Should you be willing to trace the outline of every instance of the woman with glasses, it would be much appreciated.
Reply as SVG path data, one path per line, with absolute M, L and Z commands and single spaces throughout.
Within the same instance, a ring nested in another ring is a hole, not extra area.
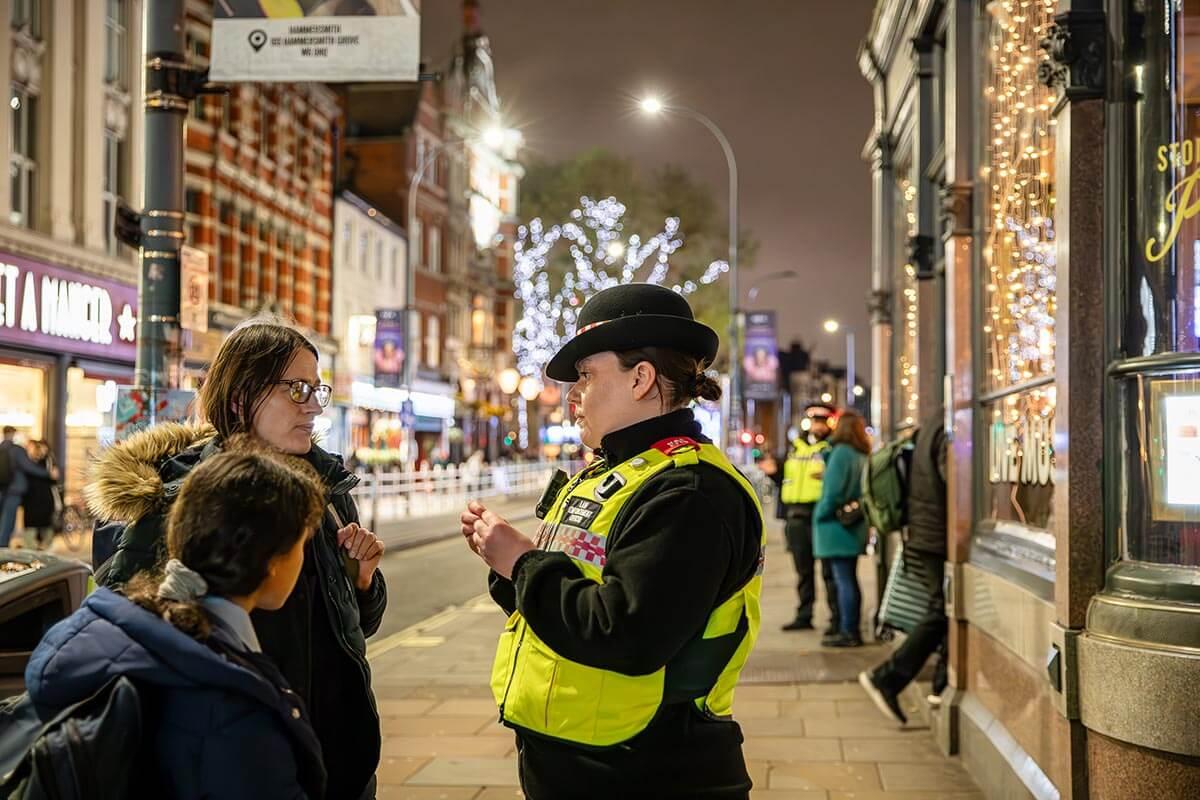
M 374 798 L 381 732 L 366 659 L 366 638 L 377 631 L 387 602 L 386 585 L 377 568 L 385 548 L 374 534 L 358 525 L 358 511 L 349 493 L 359 480 L 343 467 L 340 457 L 329 454 L 312 441 L 314 420 L 330 402 L 331 388 L 319 381 L 317 350 L 298 331 L 274 322 L 251 321 L 240 326 L 225 340 L 207 373 L 197 403 L 203 425 L 159 424 L 105 451 L 93 470 L 93 481 L 86 490 L 91 513 L 105 522 L 96 528 L 97 551 L 111 543 L 107 560 L 94 553 L 97 584 L 119 589 L 139 571 L 160 568 L 165 555 L 164 520 L 184 478 L 198 464 L 222 450 L 222 443 L 239 434 L 249 434 L 278 451 L 304 458 L 323 480 L 326 504 L 319 530 L 305 546 L 304 566 L 295 588 L 280 610 L 254 612 L 251 617 L 264 653 L 274 659 L 287 681 L 304 700 L 322 748 L 330 798 Z M 251 496 L 257 488 L 249 484 L 244 490 Z

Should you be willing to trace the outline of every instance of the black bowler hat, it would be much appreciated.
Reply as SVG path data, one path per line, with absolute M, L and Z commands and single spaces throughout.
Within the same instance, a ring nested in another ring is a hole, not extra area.
M 588 299 L 578 315 L 576 335 L 561 347 L 546 367 L 546 375 L 555 381 L 572 382 L 579 378 L 575 365 L 586 356 L 608 351 L 622 351 L 651 346 L 665 347 L 696 356 L 707 368 L 715 358 L 719 344 L 718 334 L 709 327 L 695 320 L 691 307 L 682 295 L 662 286 L 643 283 L 629 283 L 604 289 Z

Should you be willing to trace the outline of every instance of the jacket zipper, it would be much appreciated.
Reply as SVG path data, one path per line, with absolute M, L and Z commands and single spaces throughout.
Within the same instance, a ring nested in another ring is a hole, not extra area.
M 547 517 L 551 519 L 556 516 L 561 505 L 581 482 L 596 474 L 600 474 L 609 468 L 601 461 L 598 467 L 594 472 L 587 468 L 583 469 L 564 490 L 559 496 Z M 506 704 L 515 676 L 518 657 L 529 624 L 525 622 L 514 651 L 509 677 L 504 694 L 499 705 L 498 723 L 503 723 Z

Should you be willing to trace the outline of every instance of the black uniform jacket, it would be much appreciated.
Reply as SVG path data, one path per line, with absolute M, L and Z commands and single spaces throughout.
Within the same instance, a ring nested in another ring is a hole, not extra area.
M 760 560 L 762 520 L 753 502 L 730 476 L 709 464 L 668 469 L 648 481 L 628 502 L 608 534 L 603 584 L 585 578 L 569 557 L 559 552 L 531 551 L 517 560 L 511 582 L 492 572 L 490 594 L 507 613 L 519 609 L 537 636 L 562 656 L 585 665 L 626 674 L 648 674 L 664 666 L 705 627 L 710 612 L 753 577 Z M 587 748 L 518 731 L 522 783 L 530 799 L 579 797 L 744 797 L 750 785 L 741 751 L 742 734 L 737 723 L 701 714 L 689 700 L 666 705 L 646 730 L 621 746 L 602 749 Z M 606 436 L 597 455 L 613 466 L 639 454 L 666 438 L 683 435 L 707 443 L 690 410 L 685 409 L 639 423 Z

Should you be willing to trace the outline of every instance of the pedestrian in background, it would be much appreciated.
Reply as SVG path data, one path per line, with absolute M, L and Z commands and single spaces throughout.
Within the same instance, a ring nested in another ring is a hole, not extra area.
M 56 479 L 58 474 L 36 464 L 31 460 L 25 448 L 15 442 L 16 428 L 12 426 L 4 426 L 2 430 L 3 439 L 0 443 L 0 522 L 0 547 L 8 547 L 16 526 L 17 513 L 28 490 L 30 478 Z
M 272 611 L 284 606 L 301 572 L 306 543 L 321 521 L 325 493 L 314 470 L 301 460 L 235 446 L 202 462 L 183 482 L 167 523 L 165 571 L 141 573 L 125 586 L 124 596 L 104 587 L 90 595 L 79 610 L 50 629 L 32 655 L 26 670 L 26 686 L 39 716 L 46 722 L 122 675 L 133 681 L 143 700 L 141 745 L 149 751 L 137 763 L 154 767 L 153 774 L 142 768 L 132 770 L 134 797 L 170 797 L 178 800 L 324 797 L 325 776 L 319 744 L 304 706 L 268 657 L 264 657 L 249 614 L 257 610 Z
M 857 504 L 861 494 L 861 477 L 870 449 L 870 441 L 863 418 L 855 412 L 845 411 L 838 417 L 829 441 L 832 446 L 827 458 L 821 496 L 814 513 L 814 552 L 816 557 L 830 562 L 836 584 L 840 627 L 836 633 L 823 638 L 822 644 L 831 647 L 860 647 L 863 643 L 860 631 L 861 593 L 857 578 L 857 560 L 865 551 L 868 532 L 865 516 Z
M 924 616 L 888 660 L 871 671 L 859 673 L 859 681 L 878 708 L 890 719 L 902 725 L 908 722 L 898 700 L 901 692 L 919 673 L 929 656 L 937 652 L 941 654 L 933 681 L 933 702 L 940 702 L 940 694 L 947 684 L 945 654 L 948 629 L 943 584 L 947 546 L 946 453 L 947 445 L 942 410 L 928 418 L 916 433 L 906 502 L 908 523 L 904 535 L 903 559 L 919 561 L 928 603 Z
M 808 429 L 792 439 L 782 472 L 776 471 L 774 478 L 779 486 L 779 496 L 784 522 L 785 539 L 797 576 L 797 607 L 794 619 L 782 627 L 784 631 L 811 630 L 816 594 L 816 573 L 813 543 L 814 510 L 821 497 L 827 457 L 831 448 L 829 419 L 835 414 L 835 408 L 826 404 L 811 404 L 804 410 Z M 840 629 L 836 586 L 830 562 L 822 558 L 821 570 L 831 622 L 825 632 L 827 636 L 836 634 Z
M 31 461 L 45 472 L 47 476 L 33 475 L 28 476 L 28 488 L 22 500 L 23 524 L 28 539 L 28 532 L 32 531 L 33 545 L 38 549 L 47 549 L 53 539 L 62 504 L 59 482 L 50 476 L 57 473 L 49 446 L 45 441 L 35 440 L 29 443 L 26 449 Z
M 229 438 L 246 432 L 277 450 L 303 458 L 316 470 L 324 486 L 326 510 L 318 531 L 307 544 L 301 578 L 281 610 L 256 612 L 251 616 L 264 652 L 277 663 L 290 685 L 305 700 L 324 753 L 329 798 L 373 798 L 381 745 L 379 719 L 366 658 L 366 639 L 378 630 L 387 603 L 387 590 L 378 566 L 385 548 L 375 535 L 358 524 L 358 511 L 350 492 L 358 482 L 341 461 L 312 442 L 314 421 L 331 399 L 331 387 L 320 383 L 316 347 L 290 326 L 256 319 L 242 324 L 223 342 L 205 377 L 197 403 L 206 426 L 159 424 L 105 451 L 94 469 L 94 481 L 88 488 L 89 505 L 97 519 L 119 521 L 102 532 L 115 540 L 115 554 L 96 570 L 98 584 L 118 588 L 140 571 L 160 565 L 164 557 L 163 515 L 187 473 L 222 450 Z

